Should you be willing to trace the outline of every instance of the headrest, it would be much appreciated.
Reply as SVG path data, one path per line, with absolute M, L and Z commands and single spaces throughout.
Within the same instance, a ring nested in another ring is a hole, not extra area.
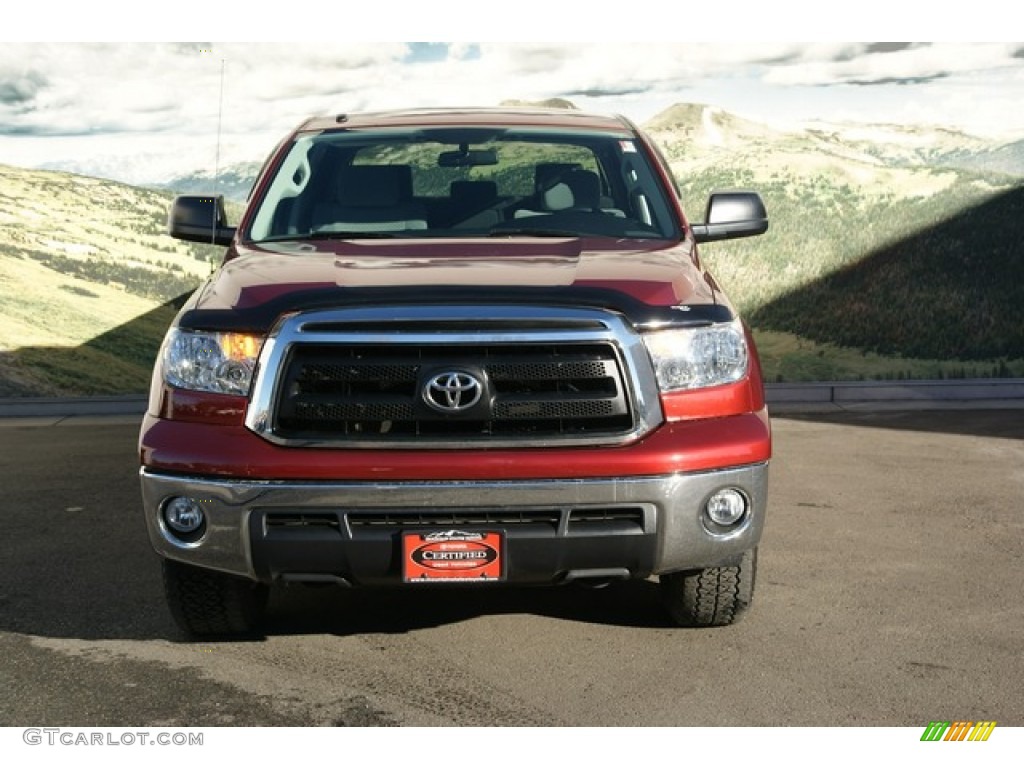
M 597 209 L 600 205 L 600 182 L 596 173 L 583 170 L 571 170 L 563 173 L 558 183 L 544 192 L 544 205 L 548 210 L 557 211 L 571 208 L 588 209 Z
M 338 178 L 336 190 L 337 201 L 343 206 L 362 207 L 388 207 L 398 205 L 412 198 L 412 175 L 410 166 L 354 165 L 344 168 Z
M 534 175 L 535 190 L 541 192 L 553 185 L 556 180 L 566 172 L 580 167 L 579 163 L 553 162 L 540 163 L 535 166 Z

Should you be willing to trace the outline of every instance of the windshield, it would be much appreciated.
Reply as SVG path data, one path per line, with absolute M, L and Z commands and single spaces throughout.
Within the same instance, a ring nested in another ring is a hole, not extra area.
M 292 144 L 256 210 L 247 236 L 253 241 L 323 238 L 394 237 L 569 236 L 670 239 L 679 237 L 678 225 L 664 190 L 640 146 L 627 135 L 565 133 L 549 130 L 474 128 L 360 131 L 344 130 L 299 137 Z

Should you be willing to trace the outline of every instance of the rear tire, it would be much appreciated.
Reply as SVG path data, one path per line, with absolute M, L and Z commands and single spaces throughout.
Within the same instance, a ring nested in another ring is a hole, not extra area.
M 169 560 L 163 560 L 163 572 L 166 600 L 176 624 L 190 636 L 236 635 L 251 633 L 259 625 L 264 613 L 269 591 L 267 586 L 250 580 Z
M 659 577 L 663 603 L 672 621 L 678 626 L 693 627 L 713 627 L 730 625 L 739 620 L 748 610 L 753 598 L 757 560 L 757 548 L 744 552 L 739 565 L 716 567 L 666 574 Z

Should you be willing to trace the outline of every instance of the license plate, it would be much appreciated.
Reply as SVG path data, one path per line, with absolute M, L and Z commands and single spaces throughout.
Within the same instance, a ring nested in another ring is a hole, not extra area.
M 503 538 L 500 532 L 469 532 L 449 530 L 445 531 L 403 532 L 403 578 L 406 583 L 467 582 L 494 582 L 502 580 L 504 563 Z

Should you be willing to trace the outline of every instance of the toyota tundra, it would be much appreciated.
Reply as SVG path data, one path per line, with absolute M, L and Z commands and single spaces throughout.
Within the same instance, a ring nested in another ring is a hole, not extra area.
M 191 635 L 246 633 L 257 628 L 272 584 L 309 583 L 416 590 L 513 585 L 599 584 L 628 579 L 658 579 L 669 622 L 684 626 L 722 626 L 737 620 L 751 604 L 765 511 L 771 436 L 757 354 L 749 331 L 701 260 L 697 244 L 764 233 L 769 223 L 760 195 L 750 190 L 712 191 L 701 222 L 686 219 L 670 166 L 648 136 L 628 119 L 552 108 L 400 110 L 309 119 L 283 140 L 264 163 L 237 226 L 229 226 L 221 197 L 177 197 L 169 215 L 170 236 L 225 246 L 223 262 L 179 312 L 160 349 L 140 438 L 142 496 L 149 537 L 162 562 L 166 597 L 176 622 Z

